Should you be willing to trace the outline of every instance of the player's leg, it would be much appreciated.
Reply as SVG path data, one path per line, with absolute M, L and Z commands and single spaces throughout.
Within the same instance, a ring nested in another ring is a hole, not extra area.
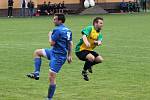
M 26 75 L 30 78 L 33 78 L 37 80 L 39 79 L 40 69 L 42 61 L 41 57 L 44 57 L 48 58 L 47 55 L 48 57 L 48 53 L 47 49 L 36 49 L 33 54 L 34 58 L 34 72 Z
M 48 100 L 52 100 L 53 96 L 55 92 L 56 86 L 56 73 L 52 71 L 50 71 L 49 74 L 49 80 L 50 82 L 48 90 Z
M 90 65 L 88 70 L 91 74 L 92 72 L 92 66 L 99 63 L 102 63 L 103 59 L 102 56 L 101 56 L 97 53 L 94 51 L 89 52 L 95 57 L 94 60 L 95 61 L 90 62 L 92 63 L 88 65 Z
M 104 59 L 103 58 L 103 57 L 99 55 L 99 56 L 96 57 L 93 63 L 93 65 L 100 63 L 102 63 Z
M 53 55 L 55 54 L 51 53 L 51 60 L 49 64 L 50 68 L 49 77 L 50 85 L 49 83 L 48 94 L 48 100 L 52 100 L 53 96 L 55 92 L 56 86 L 56 75 L 60 70 L 62 66 L 65 62 L 66 61 L 66 57 L 63 57 L 59 58 L 58 55 Z
M 82 50 L 84 51 L 76 52 L 76 56 L 81 60 L 86 62 L 85 63 L 83 69 L 83 70 L 87 71 L 89 62 L 93 62 L 95 58 L 90 52 L 91 51 L 86 50 Z
M 8 17 L 10 17 L 10 7 L 8 7 Z
M 90 52 L 86 57 L 86 61 L 84 65 L 84 68 L 83 68 L 85 71 L 91 67 L 95 59 L 94 54 L 93 56 Z
M 13 8 L 11 6 L 10 12 L 10 16 L 13 17 L 12 12 L 13 14 Z
M 103 58 L 103 57 L 94 51 L 91 51 L 91 53 L 95 58 L 92 64 L 92 66 L 99 63 L 102 63 L 104 59 Z
M 93 60 L 94 62 L 95 57 L 90 53 L 86 55 L 86 60 L 82 71 L 82 75 L 83 75 L 85 80 L 88 81 L 89 81 L 88 74 L 87 75 L 87 70 L 91 68 L 92 64 Z
M 90 51 L 89 54 L 86 55 L 86 61 L 83 68 L 82 75 L 83 75 L 85 80 L 88 81 L 89 79 L 87 75 L 87 69 L 91 74 L 92 72 L 92 66 L 99 63 L 102 63 L 103 59 L 102 56 L 101 56 L 97 53 L 93 51 Z
M 87 71 L 91 65 L 92 63 L 90 62 L 93 62 L 95 58 L 90 52 L 91 51 L 86 50 L 82 50 L 84 51 L 76 52 L 76 56 L 81 60 L 86 62 L 85 63 L 82 71 L 82 75 L 84 79 L 84 80 L 88 81 L 89 80 L 88 76 Z

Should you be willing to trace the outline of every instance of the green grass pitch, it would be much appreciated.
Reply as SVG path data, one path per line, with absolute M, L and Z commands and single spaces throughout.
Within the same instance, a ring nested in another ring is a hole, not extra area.
M 81 76 L 81 70 L 84 63 L 78 60 L 73 51 L 73 60 L 72 64 L 65 64 L 60 72 L 57 76 L 57 86 L 56 91 L 54 96 L 54 100 L 150 100 L 150 14 L 129 14 L 125 15 L 99 15 L 104 18 L 103 37 L 103 45 L 94 49 L 98 52 L 104 57 L 104 63 L 96 65 L 93 69 L 94 73 L 89 75 L 90 81 L 88 82 L 84 81 Z M 48 61 L 44 58 L 41 69 L 40 80 L 38 81 L 32 80 L 25 77 L 26 74 L 33 71 L 33 60 L 32 55 L 34 50 L 38 48 L 45 48 L 49 47 L 48 38 L 48 32 L 54 28 L 52 21 L 52 17 L 45 17 L 23 18 L 14 18 L 10 19 L 1 17 L 0 20 L 0 100 L 43 100 L 47 96 L 48 82 L 48 68 L 49 70 Z M 92 24 L 92 19 L 98 15 L 87 16 L 72 15 L 67 17 L 66 25 L 72 30 L 73 34 L 74 49 L 81 36 L 80 30 L 87 25 Z

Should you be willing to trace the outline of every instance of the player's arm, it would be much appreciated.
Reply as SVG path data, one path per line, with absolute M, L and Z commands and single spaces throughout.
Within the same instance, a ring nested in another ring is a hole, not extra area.
M 70 41 L 69 42 L 68 54 L 67 58 L 69 64 L 70 63 L 72 62 L 72 53 L 73 43 L 74 42 Z
M 67 59 L 68 63 L 71 63 L 72 61 L 72 50 L 73 46 L 72 37 L 72 32 L 70 31 L 68 31 L 67 34 L 68 47 Z
M 90 47 L 90 43 L 87 38 L 90 34 L 92 29 L 92 27 L 90 26 L 87 27 L 82 30 L 83 37 L 82 35 L 82 37 L 83 41 L 87 47 Z
M 48 34 L 48 39 L 51 46 L 54 46 L 55 45 L 55 41 L 52 41 L 51 37 L 52 33 L 51 30 Z
M 84 42 L 87 47 L 90 47 L 90 44 L 88 40 L 86 35 L 83 35 L 82 37 Z
M 72 56 L 72 54 L 73 42 L 71 41 L 69 41 L 69 45 L 68 52 L 68 56 Z
M 53 32 L 49 32 L 49 42 L 51 46 L 53 46 L 57 43 L 56 42 L 59 38 L 59 32 L 57 30 L 53 30 Z
M 100 33 L 98 37 L 98 40 L 93 42 L 95 43 L 94 44 L 98 46 L 102 45 L 102 41 L 103 37 L 101 33 Z

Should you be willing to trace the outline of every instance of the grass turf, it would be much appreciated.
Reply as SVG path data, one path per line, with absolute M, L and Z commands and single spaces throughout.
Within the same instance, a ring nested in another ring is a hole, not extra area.
M 150 57 L 150 35 L 149 31 L 150 21 L 150 14 L 128 14 L 126 15 L 99 15 L 104 17 L 104 27 L 102 32 L 103 34 L 103 45 L 94 49 L 98 52 L 104 57 L 105 61 L 101 64 L 96 65 L 93 69 L 94 73 L 89 75 L 90 81 L 88 82 L 84 81 L 81 76 L 81 70 L 84 63 L 78 60 L 73 52 L 73 64 L 65 64 L 60 72 L 57 77 L 57 86 L 56 91 L 54 96 L 54 100 L 149 100 L 150 98 Z M 45 48 L 49 47 L 47 33 L 54 28 L 52 21 L 51 22 L 52 17 L 38 17 L 34 18 L 0 18 L 0 100 L 43 100 L 47 96 L 48 82 L 48 61 L 44 58 L 42 64 L 40 77 L 40 81 L 31 80 L 25 77 L 26 74 L 33 71 L 33 60 L 32 55 L 33 51 L 37 48 Z M 73 31 L 73 35 L 74 49 L 81 36 L 80 30 L 84 27 L 92 23 L 92 19 L 97 15 L 88 16 L 67 16 L 66 25 Z

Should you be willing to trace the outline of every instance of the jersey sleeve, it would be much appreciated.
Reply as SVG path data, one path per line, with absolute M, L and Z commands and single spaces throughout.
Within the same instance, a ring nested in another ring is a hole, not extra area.
M 60 35 L 59 34 L 60 32 L 58 30 L 54 29 L 51 36 L 51 40 L 55 42 L 59 39 Z
M 67 33 L 67 39 L 68 41 L 72 41 L 72 33 L 73 32 L 69 31 Z
M 81 31 L 83 35 L 89 36 L 92 30 L 92 26 L 89 26 L 83 29 L 81 30 L 83 31 Z
M 103 37 L 101 32 L 98 37 L 98 40 L 101 41 L 103 40 Z

